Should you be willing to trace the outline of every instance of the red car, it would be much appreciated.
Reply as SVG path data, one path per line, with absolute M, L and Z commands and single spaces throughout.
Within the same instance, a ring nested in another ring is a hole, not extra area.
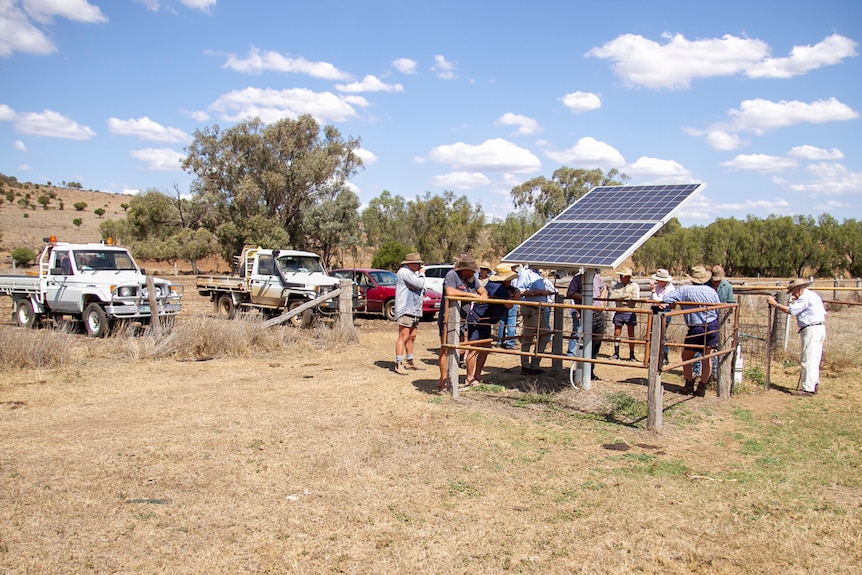
M 372 313 L 381 314 L 389 320 L 395 320 L 394 309 L 397 278 L 396 274 L 388 270 L 368 268 L 342 268 L 329 271 L 330 275 L 338 278 L 351 280 L 358 289 L 358 302 L 353 311 L 360 313 Z M 440 308 L 441 296 L 438 292 L 431 290 L 426 290 L 423 301 L 423 319 L 431 321 Z

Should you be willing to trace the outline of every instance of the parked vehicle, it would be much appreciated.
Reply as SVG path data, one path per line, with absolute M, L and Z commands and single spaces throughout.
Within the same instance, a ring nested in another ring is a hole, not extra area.
M 318 255 L 310 252 L 291 250 L 265 249 L 254 246 L 246 246 L 237 258 L 238 275 L 224 276 L 212 276 L 202 275 L 197 277 L 196 284 L 199 294 L 210 298 L 218 315 L 231 319 L 235 317 L 237 310 L 257 310 L 268 316 L 278 316 L 332 291 L 339 287 L 339 279 L 326 274 Z M 306 327 L 312 324 L 316 317 L 335 316 L 338 311 L 338 297 L 302 312 L 290 320 L 295 327 Z
M 425 270 L 426 284 L 426 289 L 431 289 L 442 294 L 443 288 L 443 281 L 446 275 L 455 266 L 452 264 L 429 264 L 424 266 Z
M 390 320 L 395 320 L 395 312 L 396 274 L 388 270 L 368 268 L 343 268 L 330 271 L 332 276 L 353 281 L 358 289 L 358 298 L 354 307 L 354 311 L 360 313 L 378 313 Z M 430 320 L 440 309 L 441 296 L 439 292 L 426 289 L 423 301 L 423 319 Z
M 82 322 L 87 334 L 93 337 L 106 337 L 117 321 L 149 323 L 153 315 L 146 272 L 138 266 L 127 249 L 115 246 L 111 242 L 78 244 L 59 242 L 52 236 L 38 258 L 38 271 L 31 275 L 0 275 L 0 293 L 13 297 L 13 320 L 21 327 L 36 328 L 45 320 L 77 329 Z M 183 287 L 159 278 L 151 278 L 157 308 L 155 312 L 158 317 L 172 317 L 180 312 Z

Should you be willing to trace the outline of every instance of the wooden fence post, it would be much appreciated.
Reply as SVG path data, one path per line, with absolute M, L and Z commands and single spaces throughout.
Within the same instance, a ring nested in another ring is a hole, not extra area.
M 732 386 L 732 360 L 735 354 L 731 353 L 716 357 L 718 363 L 718 396 L 725 399 L 730 398 Z M 723 308 L 719 310 L 719 351 L 723 351 L 735 348 L 732 326 L 730 325 L 734 310 L 733 308 Z
M 459 334 L 460 328 L 460 308 L 461 302 L 456 301 L 453 306 L 447 297 L 446 302 L 446 330 L 444 334 L 445 340 L 448 346 L 446 351 L 447 355 L 447 384 L 451 393 L 452 398 L 459 398 L 459 353 L 455 346 L 457 346 L 460 340 Z
M 646 428 L 658 432 L 662 430 L 663 420 L 663 389 L 660 369 L 662 358 L 663 339 L 662 333 L 665 322 L 665 313 L 656 313 L 653 318 L 650 342 L 648 369 L 648 394 L 647 398 L 648 410 Z

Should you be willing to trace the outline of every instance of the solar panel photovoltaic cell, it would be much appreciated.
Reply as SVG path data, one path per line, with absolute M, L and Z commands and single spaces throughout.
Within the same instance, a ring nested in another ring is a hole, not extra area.
M 552 221 L 504 257 L 502 262 L 529 263 L 546 267 L 616 267 L 649 238 L 689 200 L 707 184 L 694 184 L 631 186 L 605 186 L 595 188 L 571 205 Z

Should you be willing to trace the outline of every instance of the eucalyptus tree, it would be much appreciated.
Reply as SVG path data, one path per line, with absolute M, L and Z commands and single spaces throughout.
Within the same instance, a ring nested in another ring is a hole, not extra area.
M 228 259 L 240 251 L 244 241 L 257 241 L 249 221 L 258 217 L 268 219 L 284 230 L 289 240 L 289 247 L 304 248 L 306 244 L 302 213 L 323 201 L 332 200 L 345 184 L 363 165 L 355 151 L 359 146 L 359 139 L 343 138 L 337 129 L 330 125 L 322 127 L 308 114 L 294 120 L 285 119 L 266 125 L 258 118 L 246 120 L 224 131 L 216 125 L 195 131 L 182 166 L 196 177 L 192 184 L 193 195 L 210 203 L 216 214 L 215 221 L 208 224 L 219 238 L 223 253 Z M 217 228 L 227 224 L 231 225 L 220 233 Z
M 597 186 L 614 185 L 621 185 L 630 178 L 614 168 L 605 173 L 600 169 L 576 169 L 565 167 L 561 167 L 554 172 L 550 181 L 543 176 L 531 179 L 511 189 L 512 200 L 516 208 L 528 208 L 534 210 L 545 222 L 557 216 L 572 203 Z

